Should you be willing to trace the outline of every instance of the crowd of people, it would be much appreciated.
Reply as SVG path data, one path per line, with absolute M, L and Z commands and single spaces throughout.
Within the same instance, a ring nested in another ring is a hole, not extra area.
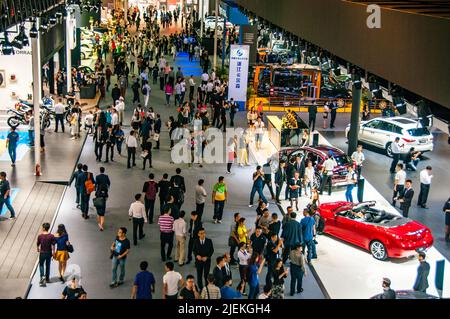
M 285 299 L 285 280 L 290 279 L 289 296 L 303 293 L 303 279 L 307 274 L 307 264 L 317 257 L 317 237 L 323 229 L 323 221 L 318 213 L 320 197 L 326 184 L 331 195 L 333 169 L 338 165 L 331 154 L 322 165 L 320 185 L 314 184 L 315 169 L 313 162 L 298 157 L 280 162 L 272 180 L 271 162 L 255 169 L 248 207 L 253 207 L 255 194 L 259 195 L 255 218 L 251 223 L 237 212 L 228 228 L 228 251 L 216 251 L 203 217 L 206 200 L 209 196 L 214 206 L 213 224 L 221 224 L 228 197 L 227 179 L 220 175 L 210 191 L 205 190 L 204 179 L 199 179 L 195 188 L 195 209 L 188 215 L 183 208 L 186 198 L 186 184 L 180 168 L 169 178 L 168 172 L 158 176 L 150 172 L 141 192 L 135 195 L 127 213 L 132 225 L 131 244 L 127 227 L 119 227 L 110 248 L 112 268 L 110 288 L 115 288 L 125 283 L 127 258 L 145 237 L 144 224 L 158 223 L 161 259 L 166 273 L 160 281 L 149 270 L 149 262 L 144 260 L 139 263 L 140 272 L 134 278 L 131 299 L 152 299 L 156 284 L 162 284 L 162 299 L 230 299 L 246 297 L 250 299 Z M 201 158 L 207 140 L 203 134 L 210 126 L 226 131 L 227 125 L 234 128 L 234 117 L 239 109 L 238 104 L 228 97 L 228 82 L 217 75 L 211 67 L 207 52 L 192 39 L 192 16 L 186 16 L 177 10 L 161 12 L 150 10 L 145 12 L 142 21 L 140 11 L 132 7 L 126 20 L 122 11 L 113 12 L 115 29 L 104 36 L 95 71 L 104 72 L 99 78 L 103 98 L 116 77 L 116 81 L 111 90 L 112 104 L 103 109 L 97 107 L 82 119 L 79 103 L 75 103 L 70 120 L 73 138 L 79 137 L 82 125 L 92 137 L 97 162 L 114 162 L 115 151 L 121 156 L 126 147 L 128 170 L 136 166 L 136 155 L 139 149 L 143 170 L 153 167 L 152 152 L 160 150 L 160 136 L 163 123 L 162 116 L 154 111 L 150 98 L 153 86 L 159 86 L 166 96 L 166 107 L 170 109 L 172 94 L 178 117 L 171 116 L 164 122 L 169 132 L 171 150 L 180 139 L 186 139 L 186 145 L 192 150 L 192 163 L 196 155 Z M 86 164 L 79 163 L 73 176 L 76 192 L 76 206 L 80 209 L 82 218 L 88 219 L 91 200 L 96 209 L 98 229 L 104 232 L 107 203 L 112 182 L 103 166 L 95 177 Z M 50 234 L 50 224 L 44 223 L 37 241 L 39 256 L 40 286 L 45 287 L 48 282 L 52 257 L 58 264 L 59 279 L 63 282 L 69 256 L 74 250 L 65 226 L 60 224 L 55 234 Z M 232 164 L 249 165 L 249 145 L 253 140 L 258 151 L 262 146 L 265 126 L 263 111 L 258 107 L 247 112 L 248 129 L 243 135 L 233 137 L 227 144 L 227 173 L 231 172 Z M 402 164 L 392 163 L 397 170 L 393 199 L 402 202 L 402 209 L 405 216 L 411 203 L 411 180 L 406 180 Z M 198 61 L 203 69 L 199 84 L 192 76 L 185 76 L 181 67 L 176 70 L 165 58 L 170 54 L 175 61 L 178 52 L 188 52 L 190 61 Z M 360 145 L 351 157 L 355 164 L 355 171 L 349 169 L 346 199 L 353 202 L 352 191 L 361 174 L 365 159 Z M 87 298 L 87 294 L 76 276 L 72 276 L 62 294 L 63 299 Z M 274 201 L 281 204 L 280 195 L 285 185 L 285 199 L 291 202 L 282 218 L 269 210 L 270 203 L 263 193 L 266 185 Z M 421 187 L 418 204 L 425 208 L 431 179 L 431 167 L 427 167 L 420 175 Z M 1 209 L 5 203 L 14 219 L 15 214 L 9 201 L 10 189 L 5 173 L 1 172 Z M 133 109 L 129 133 L 124 133 L 126 103 L 125 98 L 129 86 L 133 93 Z M 166 36 L 160 34 L 160 27 L 167 28 L 180 19 L 186 21 L 183 31 Z M 176 264 L 180 267 L 194 262 L 196 275 L 188 274 L 185 278 L 174 269 Z M 422 279 L 418 279 L 418 290 L 425 289 L 427 273 L 423 253 L 421 260 Z M 384 297 L 392 297 L 389 279 L 383 278 Z M 298 207 L 302 189 L 310 200 L 306 207 Z M 314 128 L 317 105 L 310 108 L 310 126 Z M 177 128 L 187 129 L 190 133 L 188 137 L 175 134 Z M 418 154 L 410 156 L 409 165 L 416 168 Z M 10 133 L 9 143 L 17 143 L 18 137 Z M 305 131 L 303 143 L 309 144 L 309 131 Z M 104 63 L 112 53 L 112 68 Z M 234 279 L 232 268 L 239 270 L 239 277 Z M 444 208 L 447 217 L 450 210 L 448 202 Z M 159 213 L 154 210 L 159 199 Z M 304 215 L 299 222 L 298 211 Z M 263 269 L 267 275 L 262 279 Z M 332 106 L 332 128 L 334 122 Z M 193 154 L 199 148 L 201 153 Z

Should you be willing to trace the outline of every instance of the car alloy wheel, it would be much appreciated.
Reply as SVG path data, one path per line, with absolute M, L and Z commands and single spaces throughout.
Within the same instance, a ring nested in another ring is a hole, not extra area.
M 385 150 L 388 157 L 393 157 L 392 150 L 392 144 L 390 141 L 386 146 Z
M 374 240 L 370 245 L 370 250 L 373 257 L 378 260 L 385 260 L 387 257 L 387 252 L 385 247 L 384 244 L 379 241 Z

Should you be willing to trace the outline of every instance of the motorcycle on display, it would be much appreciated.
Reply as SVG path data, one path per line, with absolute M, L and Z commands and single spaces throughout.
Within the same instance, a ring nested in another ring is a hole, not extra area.
M 25 112 L 21 112 L 14 109 L 10 109 L 6 112 L 9 114 L 13 114 L 8 118 L 7 123 L 11 128 L 16 128 L 20 125 L 28 125 L 28 123 L 25 116 L 26 113 Z
M 26 112 L 15 110 L 17 109 L 10 109 L 6 112 L 12 115 L 8 118 L 7 123 L 11 128 L 16 128 L 21 125 L 27 125 L 29 124 L 26 118 Z M 50 127 L 52 118 L 51 111 L 46 107 L 44 105 L 40 112 L 40 119 L 42 124 L 45 129 L 49 127 Z

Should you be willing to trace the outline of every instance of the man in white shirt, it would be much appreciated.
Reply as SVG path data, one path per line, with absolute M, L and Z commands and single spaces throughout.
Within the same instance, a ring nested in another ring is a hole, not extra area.
M 180 82 L 177 82 L 175 86 L 175 108 L 177 105 L 181 106 L 181 86 Z
M 65 107 L 63 103 L 61 98 L 59 98 L 58 103 L 54 106 L 55 116 L 55 133 L 59 132 L 58 131 L 59 123 L 61 123 L 62 131 L 64 134 L 65 130 L 64 119 Z
M 403 164 L 399 163 L 401 164 L 397 164 L 396 169 L 396 174 L 394 179 L 394 183 L 393 196 L 392 204 L 395 208 L 397 198 L 402 194 L 404 189 L 406 178 L 406 173 L 403 169 Z
M 255 131 L 255 142 L 256 148 L 258 151 L 261 147 L 262 140 L 263 138 L 265 125 L 262 121 L 261 117 L 258 117 L 257 121 L 254 125 Z
M 210 80 L 206 85 L 206 101 L 208 104 L 211 99 L 211 96 L 213 92 L 214 87 L 214 83 Z
M 207 194 L 205 189 L 203 186 L 204 182 L 203 178 L 198 181 L 198 185 L 196 185 L 195 190 L 196 210 L 198 214 L 198 219 L 200 222 L 204 211 L 205 202 L 207 197 Z
M 216 74 L 214 69 L 212 69 L 211 76 L 210 77 L 212 81 L 215 81 L 216 79 Z
M 185 78 L 182 78 L 180 83 L 181 89 L 181 95 L 180 100 L 181 106 L 184 102 L 184 101 L 186 90 L 186 83 L 184 79 Z
M 117 110 L 119 118 L 119 124 L 122 125 L 124 117 L 125 104 L 123 96 L 122 98 L 121 96 L 117 102 L 116 100 L 116 104 L 115 109 Z
M 184 284 L 184 280 L 180 273 L 174 271 L 174 264 L 171 262 L 166 262 L 165 267 L 166 273 L 163 277 L 163 286 L 162 299 L 178 299 L 178 292 L 180 286 L 181 288 Z
M 151 88 L 147 81 L 145 81 L 142 89 L 142 93 L 144 94 L 144 102 L 145 108 L 147 108 L 150 95 L 151 91 Z
M 132 130 L 131 132 L 130 130 L 130 135 L 126 138 L 126 142 L 128 154 L 127 163 L 127 168 L 131 168 L 130 161 L 133 160 L 133 166 L 136 166 L 135 160 L 136 150 L 138 145 L 137 140 L 135 136 L 135 132 Z
M 207 84 L 209 80 L 209 76 L 208 73 L 204 72 L 201 76 L 202 84 Z
M 426 205 L 427 200 L 431 183 L 431 181 L 433 177 L 432 172 L 432 166 L 428 166 L 420 172 L 420 191 L 418 199 L 418 203 L 417 205 L 425 209 L 429 209 Z
M 333 155 L 329 155 L 327 160 L 324 161 L 323 165 L 324 173 L 322 177 L 322 182 L 320 188 L 320 195 L 322 195 L 325 184 L 328 184 L 328 195 L 331 195 L 332 189 L 332 183 L 333 171 L 337 164 L 336 160 L 334 159 Z
M 137 243 L 137 231 L 139 228 L 139 240 L 143 239 L 146 236 L 143 232 L 143 226 L 147 221 L 146 213 L 145 210 L 145 206 L 141 200 L 142 196 L 141 194 L 137 194 L 136 193 L 135 198 L 136 201 L 130 205 L 129 212 L 129 216 L 131 220 L 132 217 L 133 225 L 133 242 L 136 247 Z
M 194 91 L 195 93 L 195 88 L 196 84 L 194 80 L 193 75 L 191 75 L 189 81 L 189 100 L 190 102 L 193 101 Z
M 363 152 L 362 151 L 362 145 L 358 145 L 357 148 L 358 149 L 354 152 L 353 153 L 351 157 L 356 166 L 357 177 L 358 179 L 359 180 L 361 176 L 361 172 L 363 164 L 363 163 L 365 160 L 365 156 Z
M 113 128 L 117 127 L 119 124 L 119 116 L 117 110 L 113 108 L 112 111 L 111 120 L 111 124 Z
M 396 137 L 394 142 L 391 144 L 391 148 L 393 157 L 393 160 L 391 164 L 390 170 L 391 174 L 394 174 L 395 172 L 396 165 L 397 165 L 400 158 L 401 148 L 405 147 L 404 146 L 404 144 L 400 144 L 400 138 L 398 137 Z
M 185 211 L 181 211 L 178 219 L 175 220 L 173 224 L 173 229 L 175 234 L 176 242 L 175 262 L 179 261 L 178 262 L 179 266 L 183 266 L 185 262 L 185 247 L 187 232 L 187 225 L 185 219 L 184 221 Z

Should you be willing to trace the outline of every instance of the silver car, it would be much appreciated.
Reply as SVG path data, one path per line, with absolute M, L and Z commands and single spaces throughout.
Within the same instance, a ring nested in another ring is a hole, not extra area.
M 422 126 L 420 122 L 415 120 L 403 117 L 391 117 L 389 118 L 375 118 L 368 121 L 362 121 L 360 127 L 358 141 L 367 144 L 380 148 L 385 150 L 387 155 L 392 157 L 392 151 L 391 147 L 396 137 L 400 137 L 401 154 L 406 154 L 412 146 L 416 151 L 425 152 L 432 151 L 434 146 L 433 143 L 433 136 L 427 128 Z M 350 123 L 346 129 L 346 135 L 348 139 L 348 133 L 350 129 Z

